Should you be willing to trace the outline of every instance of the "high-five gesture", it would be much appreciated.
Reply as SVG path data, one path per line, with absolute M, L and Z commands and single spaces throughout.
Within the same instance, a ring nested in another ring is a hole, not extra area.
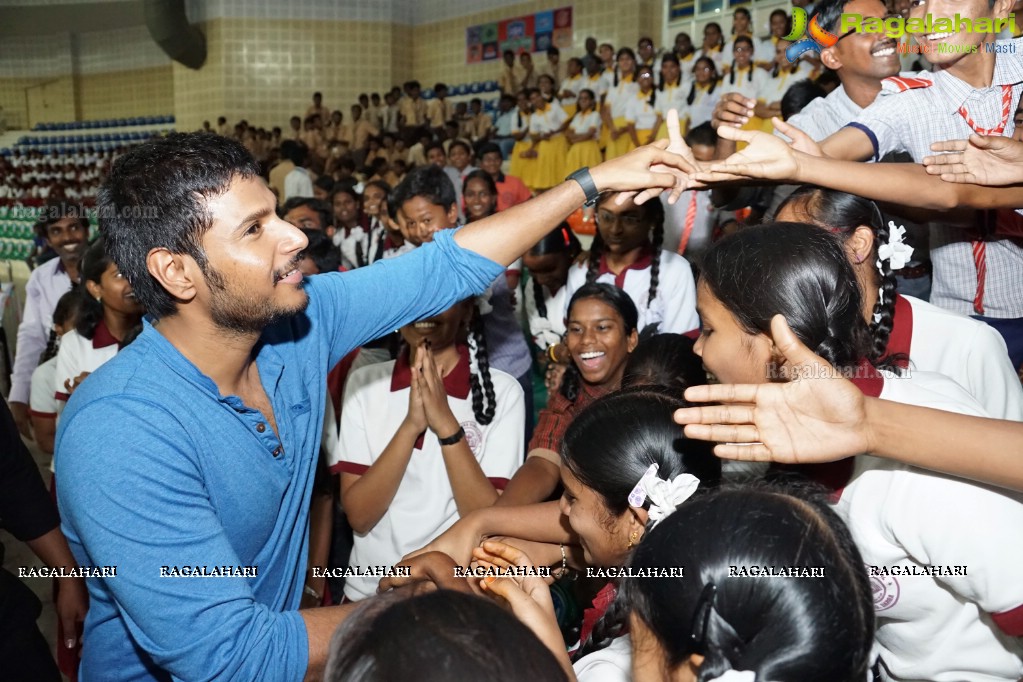
M 973 135 L 967 140 L 950 140 L 931 144 L 931 151 L 948 153 L 925 157 L 923 162 L 929 175 L 939 175 L 945 182 L 999 186 L 1023 183 L 1023 143 L 1007 137 Z

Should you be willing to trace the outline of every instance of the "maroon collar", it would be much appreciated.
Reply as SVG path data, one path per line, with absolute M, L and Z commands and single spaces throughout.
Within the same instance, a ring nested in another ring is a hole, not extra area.
M 913 315 L 912 306 L 906 298 L 900 295 L 896 295 L 893 325 L 885 352 L 885 356 L 903 356 L 897 360 L 897 364 L 904 368 L 908 367 L 913 330 Z
M 92 345 L 94 349 L 99 349 L 108 347 L 116 344 L 119 351 L 121 348 L 121 342 L 112 335 L 104 320 L 101 319 L 97 325 L 92 338 Z
M 468 348 L 462 345 L 458 345 L 459 361 L 449 374 L 442 379 L 447 395 L 463 400 L 468 397 L 471 387 L 471 378 Z M 411 386 L 411 369 L 409 363 L 409 352 L 400 354 L 396 361 L 392 374 L 390 389 L 391 392 L 407 389 Z
M 832 498 L 834 502 L 840 498 L 844 488 L 849 482 L 854 471 L 855 457 L 848 457 L 841 460 L 820 464 L 796 465 L 781 465 L 781 469 L 801 473 L 814 481 L 823 485 L 833 492 Z M 851 381 L 867 397 L 879 398 L 884 386 L 884 376 L 866 360 L 861 360 Z
M 653 251 L 651 245 L 647 245 L 641 248 L 639 256 L 635 262 L 623 268 L 621 272 L 616 274 L 611 271 L 607 265 L 606 254 L 601 254 L 599 265 L 598 277 L 604 274 L 612 274 L 615 279 L 615 286 L 622 289 L 627 272 L 631 270 L 642 270 L 651 266 L 653 257 Z

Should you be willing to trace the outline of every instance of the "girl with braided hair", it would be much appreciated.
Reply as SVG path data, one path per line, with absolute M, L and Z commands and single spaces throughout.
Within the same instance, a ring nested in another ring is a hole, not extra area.
M 683 257 L 661 248 L 664 234 L 664 208 L 660 201 L 649 201 L 638 207 L 630 199 L 619 206 L 616 194 L 606 194 L 598 203 L 596 214 L 597 233 L 592 243 L 587 262 L 573 267 L 569 273 L 568 283 L 569 297 L 585 283 L 597 282 L 611 284 L 624 290 L 632 299 L 639 313 L 638 327 L 641 333 L 648 334 L 659 332 L 684 333 L 698 328 L 699 321 L 696 311 L 695 285 L 691 267 Z
M 864 454 L 827 465 L 805 465 L 797 469 L 836 491 L 835 509 L 849 526 L 866 565 L 879 567 L 872 582 L 878 620 L 875 638 L 884 670 L 894 679 L 1015 680 L 1023 669 L 1023 631 L 1017 618 L 1023 610 L 1023 587 L 1018 579 L 1018 566 L 1023 557 L 1017 538 L 1023 519 L 1023 506 L 1018 497 L 961 480 L 898 464 L 892 464 Z M 703 257 L 698 299 L 703 328 L 694 350 L 721 383 L 759 384 L 796 378 L 768 333 L 773 316 L 783 315 L 797 338 L 870 397 L 984 417 L 985 409 L 963 388 L 945 375 L 915 370 L 900 375 L 898 363 L 887 357 L 875 359 L 874 342 L 864 316 L 859 284 L 838 237 L 815 226 L 798 223 L 772 223 L 745 229 L 716 242 Z M 961 566 L 961 557 L 969 557 L 969 567 Z
M 901 228 L 885 218 L 873 201 L 853 194 L 810 186 L 802 186 L 778 208 L 777 219 L 807 222 L 829 230 L 840 239 L 859 282 L 863 303 L 863 314 L 872 336 L 871 358 L 886 357 L 915 370 L 941 373 L 953 379 L 976 399 L 992 417 L 1023 421 L 1023 389 L 1009 360 L 1004 340 L 998 332 L 985 323 L 938 307 L 913 297 L 897 293 L 894 270 L 902 267 L 911 255 L 901 241 Z
M 491 505 L 522 460 L 525 412 L 523 392 L 515 378 L 491 367 L 480 312 L 474 299 L 465 300 L 439 314 L 400 328 L 404 346 L 397 360 L 363 367 L 353 372 L 348 379 L 342 404 L 340 438 L 331 463 L 331 471 L 340 474 L 344 510 L 355 533 L 350 566 L 392 565 L 409 552 L 424 545 L 470 511 Z M 379 576 L 346 577 L 345 597 L 355 602 L 375 593 Z

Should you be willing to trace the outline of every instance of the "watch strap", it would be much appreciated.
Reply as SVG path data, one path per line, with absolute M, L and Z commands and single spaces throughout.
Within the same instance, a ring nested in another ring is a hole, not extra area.
M 589 171 L 588 167 L 582 167 L 574 172 L 565 179 L 568 180 L 573 180 L 577 182 L 584 192 L 586 198 L 584 204 L 588 207 L 595 205 L 601 193 L 596 186 Z

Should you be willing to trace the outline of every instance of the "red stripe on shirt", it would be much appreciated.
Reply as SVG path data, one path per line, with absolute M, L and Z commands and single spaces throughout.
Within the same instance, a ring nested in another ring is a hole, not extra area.
M 55 392 L 54 397 L 58 400 L 65 402 L 67 402 L 71 394 L 59 392 Z
M 363 475 L 371 468 L 367 465 L 359 464 L 351 462 L 342 461 L 330 467 L 331 474 L 344 473 L 359 475 Z
M 54 419 L 58 416 L 56 412 L 40 412 L 35 410 L 29 409 L 28 414 L 32 417 L 44 419 Z
M 488 479 L 493 486 L 498 490 L 504 490 L 509 480 L 510 479 L 505 478 L 495 477 L 488 477 Z
M 1023 604 L 1008 611 L 992 614 L 992 618 L 1001 630 L 1007 634 L 1014 637 L 1023 637 Z

